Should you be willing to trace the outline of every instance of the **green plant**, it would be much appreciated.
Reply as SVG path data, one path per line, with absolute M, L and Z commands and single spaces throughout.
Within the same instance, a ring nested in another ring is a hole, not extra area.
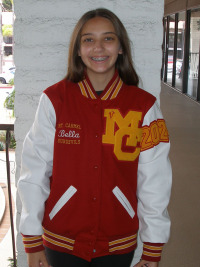
M 14 133 L 11 133 L 10 141 L 9 148 L 14 149 L 16 148 L 16 143 L 14 135 Z
M 14 259 L 9 257 L 8 260 L 10 262 L 8 266 L 9 267 L 14 267 Z M 16 262 L 17 262 L 17 261 L 16 260 Z M 17 266 L 17 265 L 16 264 L 16 266 Z
M 4 107 L 10 109 L 14 110 L 14 106 L 15 94 L 15 90 L 13 90 L 6 98 L 4 102 Z
M 13 78 L 9 80 L 9 84 L 13 86 L 14 84 L 14 78 Z
M 0 151 L 4 151 L 4 146 L 3 142 L 0 142 Z
M 8 12 L 12 11 L 13 1 L 14 0 L 3 0 L 2 3 L 3 7 L 7 10 L 5 11 L 10 11 Z
M 0 142 L 1 142 L 5 143 L 6 137 L 6 131 L 0 131 Z
M 0 131 L 0 151 L 3 151 L 5 149 L 6 145 L 6 131 Z M 14 132 L 11 132 L 10 141 L 9 148 L 14 149 L 16 148 L 16 143 L 14 135 Z
M 5 36 L 9 37 L 12 37 L 13 35 L 13 26 L 12 25 L 8 25 L 6 24 L 2 26 L 2 31 L 3 37 L 7 37 Z

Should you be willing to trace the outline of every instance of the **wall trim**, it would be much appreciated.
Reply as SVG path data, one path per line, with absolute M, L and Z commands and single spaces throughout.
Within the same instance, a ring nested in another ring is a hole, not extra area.
M 181 5 L 178 4 L 178 0 L 168 3 L 165 4 L 164 9 L 164 16 L 172 15 L 172 14 L 185 11 L 192 9 L 195 9 L 200 8 L 200 4 L 199 3 L 193 4 L 188 3 L 188 0 L 183 4 Z M 166 0 L 164 1 L 166 2 Z

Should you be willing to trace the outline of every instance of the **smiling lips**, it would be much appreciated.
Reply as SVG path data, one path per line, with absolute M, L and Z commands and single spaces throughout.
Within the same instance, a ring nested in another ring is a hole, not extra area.
M 108 59 L 108 56 L 104 57 L 91 57 L 92 60 L 96 62 L 102 62 Z

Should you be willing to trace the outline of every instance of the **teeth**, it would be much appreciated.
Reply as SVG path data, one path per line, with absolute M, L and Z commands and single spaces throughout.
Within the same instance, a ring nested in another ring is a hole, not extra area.
M 107 59 L 107 57 L 92 57 L 92 60 L 97 61 L 103 61 Z

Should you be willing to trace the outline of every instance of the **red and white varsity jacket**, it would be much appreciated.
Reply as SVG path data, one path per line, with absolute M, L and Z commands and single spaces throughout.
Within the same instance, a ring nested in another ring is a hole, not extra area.
M 23 205 L 20 226 L 26 252 L 34 252 L 42 250 L 44 245 L 53 249 L 75 255 L 89 261 L 95 257 L 107 255 L 128 253 L 136 248 L 138 228 L 144 245 L 142 259 L 159 262 L 163 245 L 169 240 L 170 222 L 167 210 L 171 187 L 171 169 L 168 157 L 169 147 L 169 139 L 166 125 L 154 96 L 137 87 L 124 84 L 116 72 L 114 76 L 100 96 L 97 95 L 88 78 L 78 83 L 63 80 L 45 90 L 41 98 L 33 125 L 25 139 L 23 149 L 21 175 L 18 185 L 18 189 Z

